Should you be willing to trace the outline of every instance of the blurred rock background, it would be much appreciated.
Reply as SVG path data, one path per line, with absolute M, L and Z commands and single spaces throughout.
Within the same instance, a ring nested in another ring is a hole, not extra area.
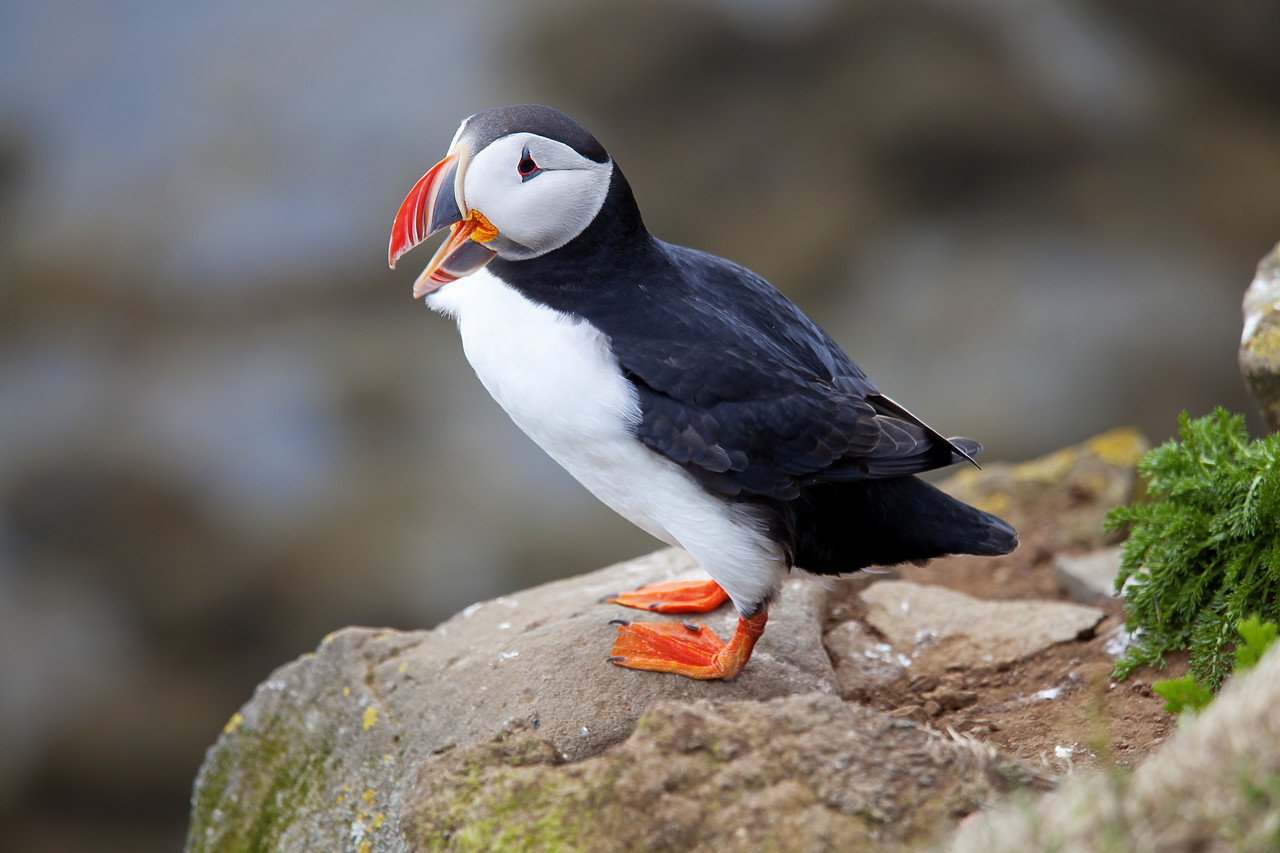
M 989 458 L 1023 459 L 1123 423 L 1165 439 L 1182 409 L 1252 411 L 1236 369 L 1241 294 L 1280 231 L 1280 5 L 1178 2 L 714 0 L 638 4 L 293 0 L 199 4 L 3 0 L 0 4 L 0 810 L 10 850 L 160 852 L 182 844 L 191 781 L 207 744 L 267 672 L 345 624 L 429 627 L 470 602 L 642 553 L 655 544 L 591 500 L 511 426 L 470 374 L 450 323 L 411 301 L 408 287 L 429 251 L 388 273 L 384 253 L 392 214 L 412 183 L 441 156 L 462 117 L 500 103 L 540 101 L 565 109 L 597 134 L 626 172 L 657 235 L 733 258 L 761 272 L 818 319 L 881 386 L 946 432 L 979 436 Z

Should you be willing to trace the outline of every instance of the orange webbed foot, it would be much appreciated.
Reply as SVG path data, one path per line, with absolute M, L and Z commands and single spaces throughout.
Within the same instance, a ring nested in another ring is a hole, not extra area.
M 755 644 L 764 630 L 767 614 L 762 612 L 747 619 L 740 618 L 733 636 L 727 645 L 706 626 L 688 622 L 631 622 L 619 619 L 612 621 L 620 626 L 609 661 L 624 668 L 673 673 L 696 679 L 731 679 L 741 671 L 750 657 Z
M 716 582 L 711 580 L 699 581 L 678 580 L 643 586 L 636 590 L 607 597 L 605 601 L 639 609 L 665 613 L 703 613 L 712 611 L 727 601 L 729 597 Z

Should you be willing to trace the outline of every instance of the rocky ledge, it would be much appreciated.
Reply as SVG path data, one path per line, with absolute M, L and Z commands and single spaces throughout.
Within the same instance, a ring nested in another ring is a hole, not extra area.
M 674 549 L 472 606 L 432 630 L 400 631 L 348 628 L 326 637 L 315 652 L 277 669 L 230 720 L 209 751 L 195 783 L 187 851 L 394 851 L 493 849 L 553 850 L 896 849 L 946 842 L 960 819 L 987 809 L 1013 790 L 1048 790 L 1062 774 L 1142 762 L 1174 727 L 1138 672 L 1126 686 L 1109 683 L 1109 667 L 1124 640 L 1118 601 L 1098 592 L 1098 566 L 1117 562 L 1099 531 L 1105 509 L 1132 496 L 1141 438 L 1119 430 L 1029 464 L 1001 465 L 955 478 L 946 487 L 1009 518 L 1021 529 L 1023 546 L 1005 559 L 954 558 L 831 584 L 798 577 L 789 581 L 749 667 L 733 682 L 704 682 L 621 669 L 606 663 L 615 630 L 607 621 L 630 612 L 599 600 L 610 592 L 699 573 L 687 556 Z M 726 636 L 735 618 L 726 607 L 701 621 Z M 1088 566 L 1091 580 L 1079 585 L 1068 580 L 1075 565 Z M 969 818 L 969 837 L 993 831 Z

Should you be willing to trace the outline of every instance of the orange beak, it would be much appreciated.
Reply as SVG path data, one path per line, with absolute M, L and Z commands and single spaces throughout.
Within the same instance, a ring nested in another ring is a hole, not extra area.
M 478 270 L 494 258 L 497 253 L 484 244 L 497 237 L 497 231 L 479 211 L 466 209 L 462 200 L 461 177 L 465 170 L 465 156 L 452 151 L 417 182 L 401 204 L 394 221 L 388 249 L 388 263 L 393 268 L 401 256 L 446 226 L 453 226 L 450 235 L 440 247 L 414 285 L 414 298 L 420 298 L 448 283 Z

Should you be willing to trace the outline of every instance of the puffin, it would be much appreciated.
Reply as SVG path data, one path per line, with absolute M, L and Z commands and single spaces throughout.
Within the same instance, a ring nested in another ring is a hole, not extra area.
M 414 298 L 456 321 L 465 355 L 483 385 L 519 428 L 602 502 L 648 533 L 688 552 L 710 578 L 652 584 L 605 600 L 663 614 L 706 613 L 730 600 L 738 614 L 737 628 L 727 642 L 699 622 L 614 620 L 619 630 L 608 661 L 618 666 L 701 679 L 730 679 L 742 672 L 766 626 L 768 608 L 791 570 L 831 576 L 952 554 L 1003 555 L 1017 547 L 1017 532 L 1003 520 L 959 501 L 914 475 L 958 463 L 973 463 L 982 446 L 971 438 L 946 438 L 883 393 L 823 330 L 761 276 L 726 259 L 659 240 L 647 230 L 629 182 L 597 138 L 564 113 L 543 105 L 512 105 L 476 113 L 461 123 L 444 157 L 416 182 L 396 213 L 389 244 L 388 264 L 446 227 L 450 231 L 412 287 Z

